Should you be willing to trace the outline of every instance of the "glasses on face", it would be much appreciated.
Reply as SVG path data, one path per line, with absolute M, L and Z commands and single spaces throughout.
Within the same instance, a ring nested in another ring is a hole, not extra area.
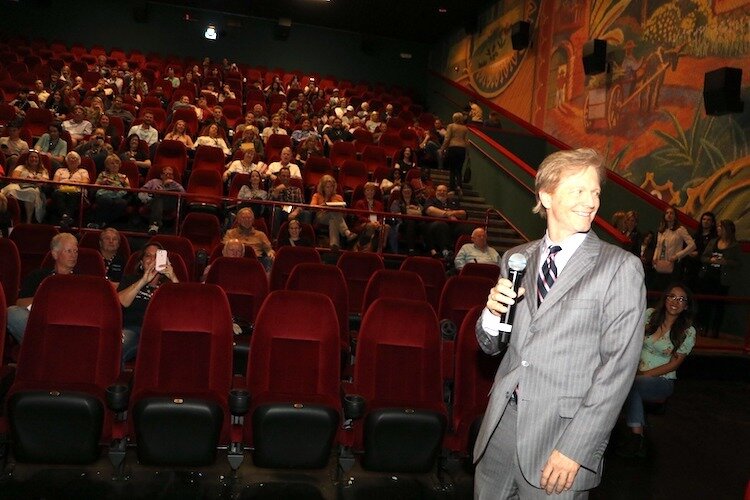
M 684 296 L 680 296 L 673 294 L 668 294 L 667 296 L 666 294 L 667 301 L 668 300 L 680 303 L 687 303 L 688 298 Z

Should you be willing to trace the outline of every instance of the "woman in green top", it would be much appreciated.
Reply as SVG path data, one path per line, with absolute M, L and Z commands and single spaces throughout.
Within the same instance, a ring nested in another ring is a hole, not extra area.
M 675 284 L 669 286 L 655 308 L 646 310 L 645 336 L 636 377 L 625 404 L 626 422 L 630 430 L 628 439 L 618 451 L 621 456 L 644 456 L 643 434 L 645 421 L 643 405 L 643 401 L 661 401 L 672 395 L 676 378 L 676 371 L 695 345 L 695 330 L 692 324 L 692 312 L 695 307 L 691 291 L 683 285 Z

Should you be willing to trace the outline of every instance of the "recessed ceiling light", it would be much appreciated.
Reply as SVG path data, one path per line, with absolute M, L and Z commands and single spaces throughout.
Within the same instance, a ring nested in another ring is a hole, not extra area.
M 441 8 L 438 8 L 438 12 L 442 14 L 447 13 L 447 8 L 443 7 L 439 7 Z

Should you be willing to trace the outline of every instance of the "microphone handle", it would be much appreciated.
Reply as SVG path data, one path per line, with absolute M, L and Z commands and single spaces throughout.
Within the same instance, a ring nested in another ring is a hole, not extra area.
M 508 310 L 500 315 L 500 321 L 499 342 L 503 344 L 509 343 L 516 304 L 508 305 Z M 510 270 L 508 278 L 511 281 L 513 290 L 517 293 L 525 271 L 520 271 Z

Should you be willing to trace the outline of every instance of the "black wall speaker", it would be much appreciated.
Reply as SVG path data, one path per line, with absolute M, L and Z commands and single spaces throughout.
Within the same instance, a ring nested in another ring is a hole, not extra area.
M 583 58 L 584 73 L 587 75 L 592 75 L 604 72 L 606 71 L 607 59 L 607 44 L 606 40 L 594 39 L 586 42 L 583 47 Z
M 741 100 L 741 90 L 742 70 L 738 68 L 724 67 L 705 73 L 703 94 L 705 111 L 707 115 L 721 115 L 731 113 L 741 113 L 744 109 L 744 104 Z
M 520 21 L 512 25 L 511 30 L 511 39 L 513 50 L 522 50 L 528 48 L 530 45 L 530 30 L 531 26 L 529 22 L 524 21 Z
M 289 37 L 291 29 L 291 19 L 287 18 L 280 18 L 277 24 L 274 28 L 273 34 L 275 40 L 286 41 Z

